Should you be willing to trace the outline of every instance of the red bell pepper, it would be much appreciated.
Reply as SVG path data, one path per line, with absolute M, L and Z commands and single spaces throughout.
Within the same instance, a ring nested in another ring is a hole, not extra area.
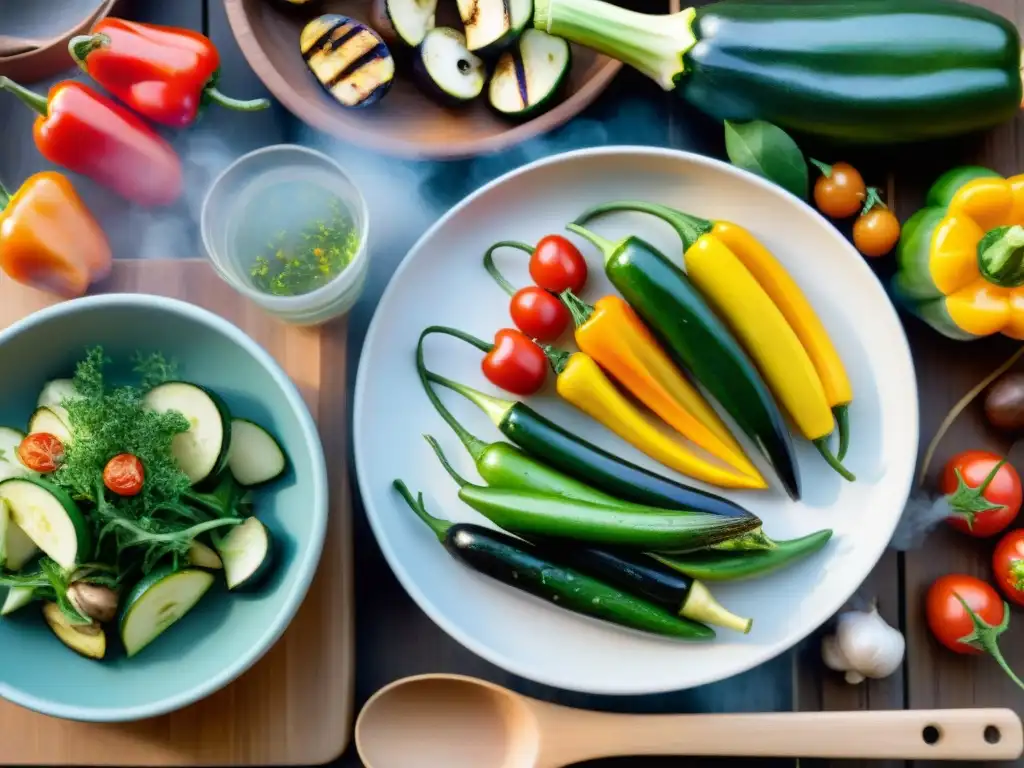
M 180 196 L 183 186 L 183 172 L 180 160 L 172 147 L 135 114 L 85 85 L 74 81 L 60 81 L 51 88 L 47 97 L 29 90 L 5 77 L 0 77 L 0 90 L 8 90 L 41 115 L 35 122 L 33 132 L 35 143 L 42 155 L 51 162 L 91 178 L 129 200 L 144 206 L 169 205 Z
M 69 44 L 69 52 L 82 68 L 103 87 L 137 112 L 155 122 L 175 128 L 183 128 L 194 122 L 203 103 L 214 102 L 233 110 L 254 111 L 270 107 L 267 98 L 243 101 L 227 97 L 216 88 L 219 66 L 219 54 L 211 41 L 200 33 L 190 30 L 107 18 L 94 25 L 91 34 L 74 37 Z

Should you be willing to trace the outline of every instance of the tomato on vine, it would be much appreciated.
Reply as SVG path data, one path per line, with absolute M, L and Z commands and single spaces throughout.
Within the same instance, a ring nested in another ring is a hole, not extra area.
M 557 296 L 544 287 L 533 285 L 516 290 L 504 277 L 493 262 L 493 253 L 498 247 L 519 245 L 503 241 L 491 246 L 485 253 L 483 260 L 484 267 L 500 287 L 511 296 L 509 311 L 512 319 L 518 329 L 531 338 L 544 342 L 552 342 L 561 336 L 568 328 L 571 318 L 568 310 Z
M 835 219 L 849 218 L 862 209 L 867 193 L 865 183 L 860 173 L 851 164 L 840 162 L 830 165 L 813 159 L 809 161 L 823 173 L 815 182 L 813 196 L 816 205 L 823 214 Z
M 898 243 L 901 231 L 900 223 L 894 213 L 885 206 L 880 197 L 878 190 L 872 187 L 867 190 L 867 195 L 860 215 L 854 224 L 852 234 L 855 247 L 865 256 L 872 258 L 883 256 L 890 252 Z
M 1009 532 L 999 541 L 993 554 L 992 562 L 995 581 L 1007 598 L 1019 605 L 1024 606 L 1024 529 L 1018 529 Z
M 960 531 L 981 538 L 994 536 L 1008 527 L 1018 515 L 1022 502 L 1022 486 L 1019 474 L 1003 457 L 987 451 L 969 450 L 953 456 L 947 463 L 941 476 L 939 488 L 946 498 L 950 511 L 949 524 Z

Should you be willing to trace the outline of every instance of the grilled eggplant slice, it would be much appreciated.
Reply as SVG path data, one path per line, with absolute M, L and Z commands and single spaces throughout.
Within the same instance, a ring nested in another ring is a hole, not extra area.
M 414 74 L 422 90 L 441 104 L 455 106 L 471 101 L 482 93 L 486 79 L 486 71 L 484 63 L 481 59 L 467 50 L 465 36 L 457 30 L 441 27 L 429 31 L 418 49 L 414 67 Z
M 458 0 L 459 13 L 464 26 L 468 49 L 482 56 L 494 55 L 513 44 L 530 23 L 533 13 L 533 0 Z
M 522 34 L 515 48 L 502 54 L 497 63 L 489 84 L 488 101 L 497 112 L 511 119 L 520 120 L 532 118 L 553 107 L 571 68 L 571 48 L 567 42 L 537 29 L 528 29 Z
M 395 44 L 411 48 L 419 46 L 428 32 L 435 27 L 437 0 L 374 0 L 373 9 L 373 26 L 389 44 Z
M 300 37 L 300 49 L 308 67 L 324 88 L 345 108 L 362 108 L 377 102 L 388 92 L 394 79 L 395 65 L 389 48 L 380 36 L 368 26 L 343 15 L 327 14 L 314 19 L 303 28 Z

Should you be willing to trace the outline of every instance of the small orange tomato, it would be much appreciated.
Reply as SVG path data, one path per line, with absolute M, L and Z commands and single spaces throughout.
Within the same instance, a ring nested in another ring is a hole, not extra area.
M 22 464 L 35 472 L 48 473 L 55 471 L 63 461 L 65 450 L 60 440 L 52 434 L 40 432 L 28 434 L 21 442 L 18 448 L 18 456 Z
M 868 211 L 857 219 L 853 227 L 853 240 L 855 247 L 864 255 L 871 258 L 883 256 L 891 251 L 896 245 L 900 236 L 900 224 L 895 215 L 888 208 L 877 207 Z
M 822 171 L 822 175 L 816 180 L 813 192 L 815 204 L 822 213 L 832 218 L 848 218 L 860 211 L 865 199 L 866 191 L 865 183 L 860 173 L 852 166 L 844 162 L 836 163 L 830 166 L 815 161 L 811 161 Z
M 142 490 L 144 479 L 144 470 L 141 462 L 135 455 L 125 453 L 114 456 L 106 465 L 103 472 L 104 485 L 112 492 L 121 496 L 135 496 Z

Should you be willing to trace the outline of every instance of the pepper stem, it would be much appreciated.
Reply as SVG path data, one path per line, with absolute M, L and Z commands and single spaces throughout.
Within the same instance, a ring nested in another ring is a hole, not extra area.
M 606 263 L 612 259 L 623 241 L 616 243 L 606 239 L 597 234 L 574 223 L 569 223 L 566 228 L 570 231 L 579 235 L 587 240 L 600 250 Z
M 595 311 L 594 307 L 575 295 L 571 289 L 567 289 L 558 296 L 571 314 L 575 327 L 579 328 L 588 321 Z
M 12 197 L 10 193 L 1 181 L 0 184 L 0 212 L 4 211 L 8 205 Z
M 560 375 L 564 370 L 567 365 L 572 353 L 566 352 L 551 345 L 542 345 L 541 348 L 547 358 L 552 369 L 556 375 Z
M 991 625 L 984 621 L 958 593 L 954 593 L 970 617 L 975 627 L 972 633 L 959 639 L 959 642 L 983 650 L 993 657 L 999 665 L 1015 684 L 1024 689 L 1024 682 L 1014 672 L 1005 659 L 998 645 L 998 638 L 1008 629 L 1010 618 L 1010 607 L 1004 600 L 1004 611 L 1003 618 L 998 626 Z
M 485 253 L 483 260 L 483 265 L 486 270 L 503 290 L 510 296 L 514 295 L 515 289 L 504 277 L 496 267 L 493 260 L 493 254 L 496 249 L 503 247 L 510 247 L 522 250 L 532 255 L 533 251 L 527 244 L 515 241 L 499 241 L 491 246 Z
M 499 426 L 507 414 L 517 402 L 494 397 L 427 370 L 425 370 L 427 379 L 432 382 L 448 388 L 462 395 L 480 408 L 496 426 Z
M 462 489 L 471 484 L 464 478 L 452 467 L 436 439 L 429 435 L 423 435 L 448 474 Z
M 718 551 L 742 551 L 770 551 L 778 548 L 777 543 L 764 533 L 763 528 L 759 527 L 753 530 L 731 539 L 713 545 L 707 549 Z
M 91 52 L 110 45 L 110 38 L 106 34 L 100 33 L 88 34 L 75 36 L 68 42 L 68 51 L 74 61 L 82 70 L 88 72 L 86 59 Z
M 5 90 L 13 94 L 29 107 L 44 117 L 48 115 L 48 102 L 46 97 L 24 87 L 4 76 L 0 76 L 0 90 Z
M 845 479 L 850 482 L 854 482 L 856 479 L 855 475 L 842 465 L 840 461 L 832 454 L 828 446 L 828 436 L 813 441 L 813 443 L 828 465 Z
M 841 462 L 844 459 L 849 447 L 850 437 L 849 410 L 849 403 L 834 406 L 832 410 L 837 426 L 837 431 L 839 438 L 839 450 L 836 458 Z
M 443 404 L 428 381 L 429 370 L 425 367 L 423 351 L 423 339 L 430 333 L 429 328 L 421 334 L 417 347 L 416 360 L 417 372 L 428 398 L 446 423 L 451 427 L 472 457 L 474 461 L 479 461 L 487 446 L 485 442 L 473 435 L 461 425 Z
M 995 285 L 1010 288 L 1024 285 L 1024 227 L 1018 225 L 997 227 L 987 232 L 977 246 L 977 257 L 979 269 L 984 278 Z
M 488 353 L 492 351 L 493 345 L 463 331 L 445 326 L 430 326 L 421 333 L 421 340 L 426 335 L 430 333 L 439 333 L 449 335 L 464 341 L 484 352 Z
M 711 231 L 714 225 L 711 221 L 691 215 L 661 204 L 641 201 L 624 200 L 610 202 L 595 206 L 581 214 L 575 219 L 574 224 L 583 224 L 593 218 L 607 213 L 619 211 L 632 211 L 646 213 L 661 219 L 671 226 L 678 234 L 683 244 L 684 253 L 701 237 Z
M 754 620 L 747 618 L 742 618 L 729 611 L 716 600 L 706 586 L 698 580 L 694 580 L 687 596 L 680 609 L 680 615 L 693 620 L 737 631 L 747 635 L 750 631 Z
M 211 83 L 204 88 L 203 96 L 204 100 L 235 111 L 251 112 L 264 110 L 270 107 L 270 102 L 267 98 L 262 98 L 247 100 L 241 100 L 227 96 L 221 92 Z
M 443 542 L 447 532 L 451 528 L 452 523 L 432 516 L 427 511 L 424 504 L 422 492 L 414 499 L 406 484 L 400 479 L 393 480 L 393 485 L 399 492 L 409 506 L 416 514 L 431 530 L 439 541 Z

